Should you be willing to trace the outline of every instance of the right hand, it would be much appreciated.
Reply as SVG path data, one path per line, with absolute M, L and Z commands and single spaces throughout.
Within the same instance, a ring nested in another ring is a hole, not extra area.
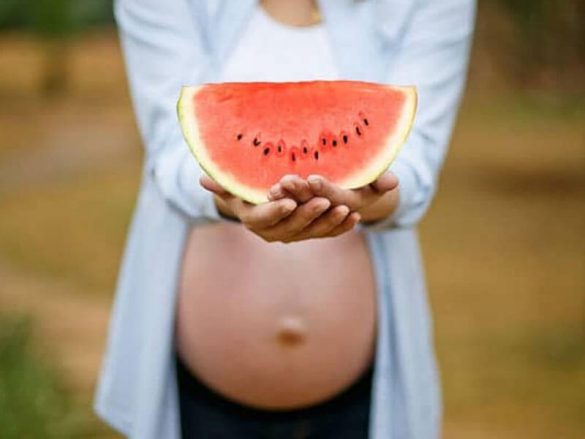
M 229 193 L 220 185 L 205 175 L 200 181 L 201 185 L 207 190 L 215 194 L 218 207 L 222 213 L 239 219 L 245 227 L 267 242 L 280 242 L 287 243 L 309 239 L 338 236 L 352 229 L 359 221 L 359 214 L 350 212 L 349 207 L 341 205 L 329 209 L 332 203 L 324 197 L 314 197 L 299 205 L 296 201 L 286 198 L 257 205 L 250 204 Z

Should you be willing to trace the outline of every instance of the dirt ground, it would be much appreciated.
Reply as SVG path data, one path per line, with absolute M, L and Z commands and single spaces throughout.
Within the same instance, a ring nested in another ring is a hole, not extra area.
M 585 112 L 582 103 L 550 95 L 512 95 L 483 89 L 474 82 L 464 103 L 437 197 L 420 229 L 435 320 L 437 347 L 443 377 L 445 408 L 445 437 L 449 439 L 585 437 L 585 283 Z M 102 352 L 116 271 L 139 177 L 140 147 L 127 95 L 121 59 L 113 34 L 92 34 L 72 45 L 70 63 L 72 73 L 70 91 L 64 98 L 46 102 L 36 93 L 42 61 L 34 41 L 18 35 L 0 37 L 0 308 L 4 312 L 33 314 L 44 355 L 58 364 L 78 402 L 88 411 Z M 95 438 L 116 437 L 95 420 Z

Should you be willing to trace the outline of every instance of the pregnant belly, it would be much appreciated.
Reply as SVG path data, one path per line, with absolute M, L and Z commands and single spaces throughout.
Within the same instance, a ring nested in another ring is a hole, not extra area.
M 330 398 L 352 384 L 370 364 L 373 355 L 375 334 L 375 289 L 370 261 L 363 237 L 355 232 L 338 238 L 290 244 L 266 244 L 239 225 L 223 224 L 192 229 L 186 248 L 180 285 L 177 314 L 177 349 L 182 359 L 199 379 L 225 397 L 250 406 L 268 409 L 290 409 L 311 405 Z

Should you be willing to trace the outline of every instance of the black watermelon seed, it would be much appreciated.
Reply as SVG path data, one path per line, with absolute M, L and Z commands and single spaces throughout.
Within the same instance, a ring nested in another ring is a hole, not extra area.
M 240 141 L 243 137 L 243 133 L 242 135 L 241 133 L 237 135 L 237 140 Z
M 256 138 L 254 138 L 253 141 L 253 145 L 256 147 L 260 145 L 261 143 L 261 141 Z
M 355 130 L 357 135 L 360 136 L 361 136 L 361 131 L 358 125 L 357 127 L 356 125 Z
M 322 140 L 322 144 L 325 146 L 327 142 L 326 138 L 324 137 Z
M 295 153 L 292 153 L 291 156 L 292 161 L 294 162 L 296 161 L 296 157 Z
M 270 152 L 270 148 L 266 148 L 263 151 L 263 153 L 266 157 Z
M 320 152 L 316 151 L 314 153 L 314 157 L 317 161 L 319 158 L 319 153 Z
M 347 144 L 348 142 L 348 135 L 343 135 L 342 138 L 344 144 Z
M 369 126 L 369 122 L 367 118 L 364 118 L 363 121 L 366 126 Z
M 333 140 L 332 142 L 332 146 L 335 147 L 337 146 L 337 140 Z
M 286 151 L 286 148 L 284 140 L 280 139 L 277 144 L 276 146 L 276 150 L 278 155 L 281 156 L 285 155 Z
M 308 153 L 308 151 L 307 147 L 303 147 L 303 153 L 306 154 Z

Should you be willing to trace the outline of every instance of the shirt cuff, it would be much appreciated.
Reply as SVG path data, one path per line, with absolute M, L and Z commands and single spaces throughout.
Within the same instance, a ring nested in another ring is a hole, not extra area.
M 388 217 L 393 227 L 406 227 L 414 225 L 416 216 L 415 207 L 423 202 L 417 199 L 418 184 L 415 172 L 407 162 L 396 161 L 391 168 L 391 172 L 398 178 L 399 200 L 398 206 L 394 213 Z
M 393 164 L 389 170 L 398 178 L 399 184 L 398 188 L 399 192 L 399 198 L 398 205 L 394 213 L 384 218 L 374 222 L 362 223 L 358 224 L 358 230 L 373 232 L 382 231 L 413 226 L 416 221 L 412 221 L 415 215 L 411 207 L 416 204 L 417 181 L 414 170 L 407 162 L 397 162 Z
M 222 221 L 223 217 L 219 213 L 212 193 L 202 188 L 199 181 L 202 174 L 187 148 L 167 151 L 157 159 L 151 171 L 154 179 L 168 203 L 180 213 L 191 223 L 195 225 Z

